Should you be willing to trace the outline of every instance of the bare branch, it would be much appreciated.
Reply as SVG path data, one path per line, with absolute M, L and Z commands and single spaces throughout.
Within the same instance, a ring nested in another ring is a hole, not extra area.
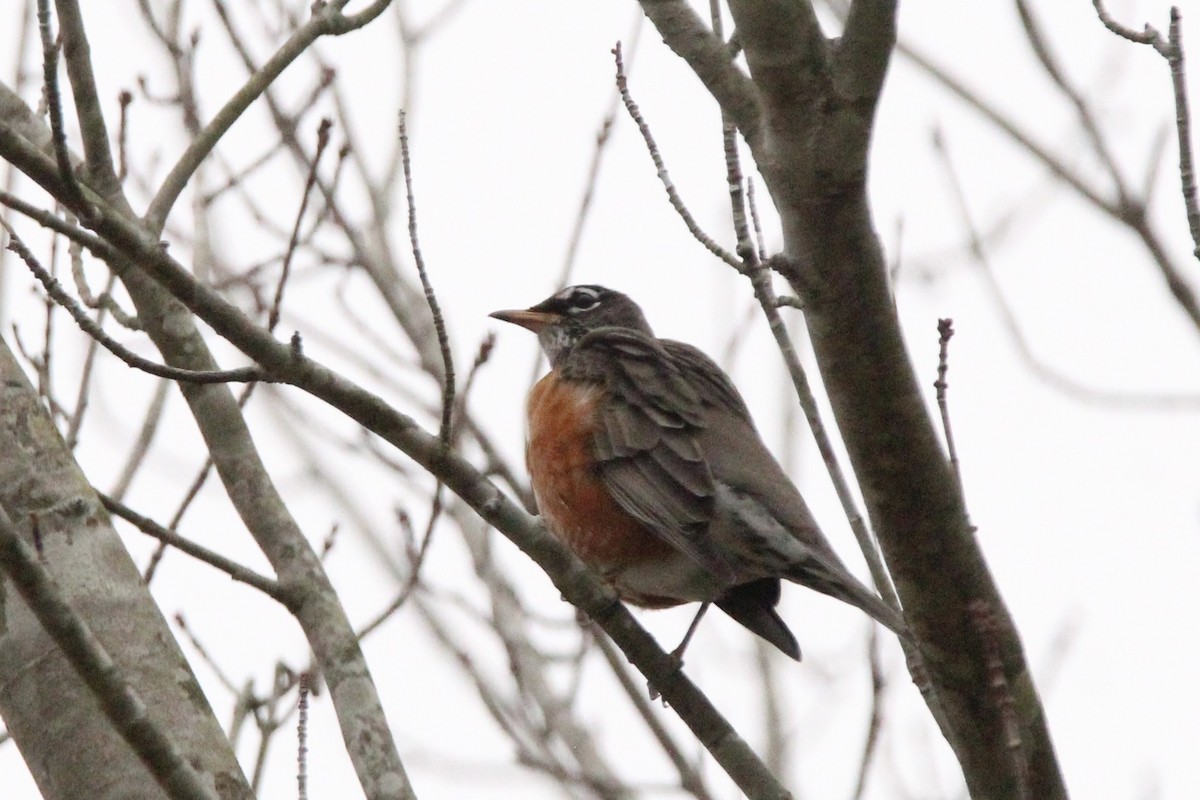
M 155 376 L 188 383 L 205 384 L 272 380 L 257 367 L 248 367 L 229 370 L 200 371 L 167 366 L 141 357 L 126 348 L 106 333 L 98 323 L 90 318 L 84 308 L 64 290 L 60 282 L 42 266 L 7 222 L 0 220 L 10 239 L 8 247 L 22 259 L 55 303 L 67 310 L 82 330 L 131 367 Z
M 368 798 L 412 798 L 413 792 L 384 716 L 377 690 L 352 629 L 319 560 L 283 502 L 262 463 L 240 411 L 227 387 L 187 385 L 183 393 L 208 445 L 238 513 L 272 563 L 283 584 L 304 587 L 307 595 L 294 612 L 331 686 L 342 733 L 356 773 Z M 94 201 L 101 210 L 94 230 L 123 254 L 118 263 L 130 258 L 142 268 L 124 271 L 121 276 L 144 321 L 150 318 L 149 333 L 167 360 L 190 367 L 212 365 L 214 360 L 193 320 L 186 315 L 164 313 L 176 303 L 156 280 L 151 264 L 163 256 L 174 274 L 188 286 L 184 294 L 199 292 L 217 300 L 225 321 L 273 340 L 272 336 L 197 280 L 157 244 L 159 228 L 137 220 L 97 196 Z M 53 194 L 61 193 L 64 187 L 52 164 L 13 128 L 37 128 L 2 91 L 0 106 L 15 113 L 0 121 L 0 154 Z M 295 346 L 278 342 L 290 363 L 303 363 L 303 356 Z M 323 13 L 340 7 L 340 1 L 323 6 Z M 171 319 L 169 332 L 161 324 Z
M 868 659 L 870 666 L 871 686 L 872 690 L 870 711 L 867 726 L 867 731 L 860 760 L 858 774 L 852 800 L 860 800 L 864 795 L 871 766 L 878 751 L 879 735 L 882 728 L 883 716 L 883 696 L 887 685 L 880 662 L 878 629 L 872 625 L 868 640 Z
M 70 197 L 69 206 L 83 210 L 86 206 L 72 165 L 66 138 L 61 95 L 58 80 L 58 45 L 51 29 L 50 0 L 38 0 L 38 26 L 42 41 L 45 101 L 48 110 L 52 134 L 53 147 L 59 172 Z
M 897 0 L 854 0 L 849 10 L 842 35 L 835 48 L 833 62 L 833 75 L 837 90 L 845 100 L 874 109 L 878 102 L 896 39 L 896 22 Z
M 332 124 L 331 120 L 324 118 L 318 127 L 317 145 L 303 190 L 300 206 L 297 212 L 295 222 L 282 263 L 279 277 L 268 317 L 267 330 L 273 332 L 279 321 L 284 290 L 290 271 L 290 266 L 299 242 L 300 229 L 311 195 L 311 191 L 316 178 L 321 157 L 329 142 L 329 135 Z
M 595 638 L 595 644 L 642 719 L 679 774 L 681 788 L 700 800 L 710 800 L 713 796 L 696 767 L 684 753 L 669 731 L 658 718 L 656 709 L 648 699 L 642 684 L 631 677 L 627 666 L 616 647 L 606 637 Z
M 1104 7 L 1102 0 L 1093 0 L 1093 5 L 1100 20 L 1108 30 L 1116 35 L 1135 43 L 1151 45 L 1162 55 L 1166 58 L 1168 45 L 1163 40 L 1160 33 L 1148 24 L 1141 33 L 1122 25 L 1114 20 Z
M 408 212 L 408 228 L 411 250 L 428 306 L 432 316 L 438 344 L 441 352 L 444 370 L 442 376 L 442 413 L 439 437 L 447 448 L 450 444 L 452 416 L 454 406 L 455 384 L 454 366 L 444 319 L 426 269 L 424 259 L 418 242 L 417 219 L 405 111 L 400 112 L 399 131 L 402 168 L 404 179 Z
M 117 205 L 128 213 L 128 206 L 120 190 L 120 183 L 114 170 L 106 123 L 102 111 L 93 69 L 90 49 L 80 9 L 77 0 L 55 0 L 60 20 L 66 66 L 71 85 L 75 108 L 78 116 L 87 168 L 87 179 L 91 187 L 109 202 Z M 88 208 L 75 209 L 84 220 L 89 218 Z
M 938 321 L 937 327 L 939 334 L 939 353 L 937 375 L 934 385 L 950 462 L 961 489 L 963 483 L 961 469 L 953 434 L 947 394 L 948 384 L 946 377 L 949 368 L 948 355 L 949 342 L 954 333 L 953 320 L 949 318 L 943 318 Z
M 1200 407 L 1200 396 L 1183 394 L 1171 395 L 1108 391 L 1082 384 L 1040 359 L 1022 329 L 1019 321 L 996 277 L 981 234 L 973 219 L 964 191 L 943 136 L 935 129 L 933 139 L 935 153 L 943 167 L 966 238 L 968 250 L 980 270 L 1018 354 L 1036 377 L 1057 390 L 1079 401 L 1119 408 L 1156 408 L 1164 410 L 1188 410 Z
M 257 589 L 283 605 L 290 607 L 294 602 L 294 598 L 280 586 L 277 581 L 262 575 L 197 543 L 190 540 L 138 513 L 112 497 L 100 494 L 100 499 L 109 512 L 127 521 L 144 533 L 187 554 L 227 574 L 232 579 Z
M 1036 141 L 1010 118 L 951 73 L 922 52 L 903 41 L 896 48 L 943 86 L 974 109 L 1054 174 L 1061 181 L 1099 210 L 1130 229 L 1142 242 L 1162 276 L 1170 292 L 1191 323 L 1200 333 L 1200 298 L 1171 259 L 1166 248 L 1148 221 L 1144 202 L 1120 202 L 1120 198 L 1108 198 L 1089 185 L 1069 166 Z M 1180 112 L 1180 82 L 1176 81 L 1177 119 Z M 1187 195 L 1186 180 L 1181 161 L 1181 177 L 1185 182 L 1185 204 Z M 1200 243 L 1200 232 L 1193 238 Z M 1181 145 L 1181 160 L 1186 148 Z M 1183 106 L 1186 118 L 1186 94 Z M 1193 231 L 1200 231 L 1199 224 Z
M 1172 6 L 1169 38 L 1171 49 L 1170 63 L 1176 109 L 1176 127 L 1180 158 L 1180 171 L 1185 208 L 1194 245 L 1193 254 L 1200 260 L 1200 205 L 1198 205 L 1195 164 L 1192 146 L 1189 99 L 1187 91 L 1182 37 L 1181 16 L 1178 8 Z
M 837 459 L 831 438 L 821 417 L 814 394 L 786 327 L 778 311 L 780 305 L 771 282 L 771 271 L 758 261 L 756 249 L 752 240 L 746 206 L 747 201 L 734 130 L 727 120 L 723 132 L 724 150 L 732 217 L 738 243 L 737 250 L 743 266 L 740 271 L 747 275 L 783 358 L 797 396 L 849 522 L 870 569 L 873 580 L 886 601 L 896 610 L 900 605 L 877 543 L 869 531 L 850 488 L 850 483 Z M 918 657 L 915 648 L 906 643 L 906 650 L 912 658 Z M 714 7 L 714 28 L 719 31 L 720 19 Z
M 744 271 L 744 265 L 736 256 L 728 252 L 700 228 L 680 197 L 671 179 L 653 136 L 637 105 L 629 92 L 621 53 L 621 44 L 618 42 L 612 51 L 616 65 L 616 82 L 627 111 L 636 124 L 645 142 L 650 155 L 657 169 L 657 174 L 667 193 L 669 201 L 687 227 L 692 236 L 714 255 L 740 272 Z
M 308 699 L 310 691 L 309 686 L 310 679 L 308 673 L 300 675 L 299 690 L 297 728 L 297 800 L 308 800 L 308 794 L 307 790 L 308 778 L 307 740 L 308 736 Z
M 308 50 L 309 46 L 324 34 L 339 35 L 359 28 L 371 21 L 386 9 L 391 0 L 378 0 L 358 14 L 346 18 L 341 11 L 349 0 L 336 1 L 313 5 L 314 13 L 311 19 L 293 34 L 267 62 L 254 73 L 205 127 L 181 156 L 162 183 L 147 211 L 145 221 L 149 229 L 155 233 L 161 232 L 171 208 L 196 170 L 232 125 L 261 94 L 268 89 L 283 70 Z
M 226 339 L 256 361 L 273 377 L 292 384 L 333 406 L 405 452 L 472 506 L 484 519 L 502 531 L 546 571 L 566 598 L 602 626 L 740 786 L 753 788 L 763 796 L 784 797 L 786 792 L 714 707 L 679 670 L 677 666 L 598 578 L 461 457 L 446 451 L 438 439 L 421 430 L 413 420 L 395 411 L 375 396 L 271 336 L 207 286 L 200 283 L 134 224 L 101 205 L 97 229 Z

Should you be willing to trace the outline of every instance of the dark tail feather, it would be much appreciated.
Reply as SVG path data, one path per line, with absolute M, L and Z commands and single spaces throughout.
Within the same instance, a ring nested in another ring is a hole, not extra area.
M 798 662 L 801 658 L 800 648 L 795 638 L 774 608 L 780 597 L 780 580 L 767 578 L 732 587 L 714 602 L 718 607 L 737 622 L 775 646 L 785 654 Z
M 827 565 L 808 562 L 788 576 L 790 580 L 828 595 L 858 608 L 901 637 L 911 640 L 912 634 L 902 615 L 847 572 L 833 569 Z

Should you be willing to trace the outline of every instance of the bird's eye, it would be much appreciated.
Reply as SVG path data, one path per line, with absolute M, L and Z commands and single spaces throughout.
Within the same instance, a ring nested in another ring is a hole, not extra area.
M 598 296 L 595 292 L 590 290 L 581 289 L 574 292 L 571 296 L 568 301 L 572 311 L 587 311 L 592 309 L 599 305 L 599 300 Z

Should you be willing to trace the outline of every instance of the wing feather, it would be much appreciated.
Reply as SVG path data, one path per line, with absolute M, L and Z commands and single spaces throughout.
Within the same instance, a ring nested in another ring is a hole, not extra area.
M 594 447 L 599 475 L 618 504 L 666 542 L 685 553 L 719 579 L 727 580 L 733 575 L 731 567 L 714 546 L 707 532 L 714 512 L 715 486 L 706 458 L 696 439 L 704 420 L 701 397 L 687 375 L 653 337 L 631 329 L 602 328 L 589 332 L 575 347 L 563 368 L 565 375 L 605 386 L 606 395 L 594 433 Z

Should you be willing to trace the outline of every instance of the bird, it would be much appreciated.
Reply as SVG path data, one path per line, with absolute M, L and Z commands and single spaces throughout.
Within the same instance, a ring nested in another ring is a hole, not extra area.
M 597 284 L 569 286 L 527 309 L 495 311 L 489 316 L 534 331 L 549 362 L 550 371 L 531 388 L 526 405 L 528 430 L 526 460 L 537 509 L 549 531 L 602 576 L 626 603 L 655 610 L 698 601 L 702 606 L 676 653 L 679 657 L 710 603 L 793 659 L 802 658 L 798 642 L 777 611 L 782 579 L 800 584 L 855 606 L 900 636 L 909 636 L 904 617 L 851 575 L 821 531 L 798 489 L 769 451 L 755 427 L 745 401 L 727 374 L 697 347 L 655 335 L 640 307 L 627 295 Z

